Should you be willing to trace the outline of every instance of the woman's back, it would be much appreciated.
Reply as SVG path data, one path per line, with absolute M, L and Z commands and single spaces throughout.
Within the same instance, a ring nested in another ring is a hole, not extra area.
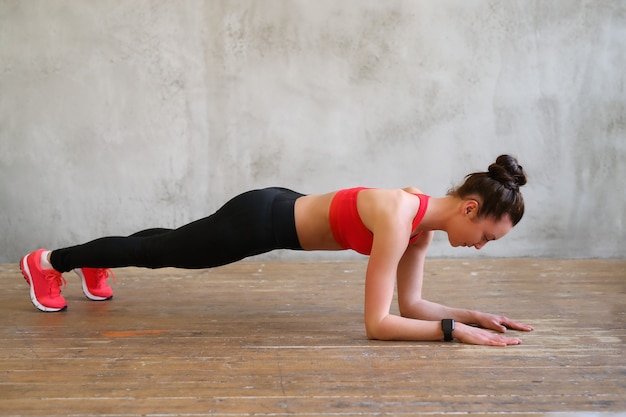
M 420 206 L 420 199 L 414 195 L 420 192 L 417 188 L 410 187 L 402 189 L 363 189 L 358 192 L 357 203 L 358 214 L 363 224 L 369 231 L 373 232 L 378 222 L 382 221 L 387 223 L 387 217 L 391 217 L 406 224 L 407 230 L 412 230 L 412 222 Z M 331 223 L 330 214 L 332 202 L 338 192 L 332 192 L 326 194 L 305 196 L 298 199 L 295 206 L 295 213 L 296 227 L 300 243 L 305 250 L 340 250 L 345 249 L 335 238 Z M 399 219 L 398 216 L 400 212 L 408 214 Z

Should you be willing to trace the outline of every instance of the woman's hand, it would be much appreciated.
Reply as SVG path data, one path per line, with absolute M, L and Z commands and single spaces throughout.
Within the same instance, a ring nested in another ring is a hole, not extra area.
M 476 324 L 483 328 L 494 330 L 500 333 L 504 333 L 508 329 L 523 331 L 534 331 L 533 327 L 531 326 L 516 322 L 504 316 L 478 312 L 474 312 L 475 320 Z
M 470 326 L 456 322 L 453 337 L 463 343 L 478 345 L 498 346 L 517 345 L 521 344 L 522 340 L 518 338 L 505 336 L 501 334 L 491 332 L 491 331 L 476 327 Z

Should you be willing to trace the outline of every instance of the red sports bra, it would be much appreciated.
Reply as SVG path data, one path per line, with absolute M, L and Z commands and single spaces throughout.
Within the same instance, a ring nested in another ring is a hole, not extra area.
M 373 234 L 363 223 L 358 213 L 357 206 L 357 196 L 360 191 L 369 188 L 363 187 L 358 187 L 338 191 L 331 202 L 329 215 L 330 225 L 333 235 L 337 242 L 345 249 L 352 249 L 364 255 L 370 255 L 373 243 Z M 420 205 L 417 213 L 412 223 L 412 230 L 414 230 L 424 217 L 428 204 L 429 196 L 422 194 L 415 194 L 420 200 Z M 414 243 L 422 233 L 422 231 L 409 240 L 408 244 Z

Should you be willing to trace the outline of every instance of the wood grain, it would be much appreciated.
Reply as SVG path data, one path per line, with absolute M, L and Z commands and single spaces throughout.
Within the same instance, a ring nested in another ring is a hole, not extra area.
M 383 342 L 366 340 L 362 315 L 364 260 L 335 262 L 247 261 L 211 270 L 151 270 L 128 268 L 116 270 L 115 296 L 112 301 L 94 302 L 83 297 L 78 279 L 70 273 L 64 293 L 70 308 L 61 313 L 41 313 L 30 304 L 27 286 L 16 265 L 0 265 L 2 319 L 0 323 L 0 416 L 107 415 L 111 416 L 238 415 L 276 416 L 433 415 L 626 415 L 626 260 L 486 259 L 437 259 L 428 261 L 424 296 L 430 300 L 502 314 L 534 326 L 534 333 L 518 333 L 524 342 L 521 346 L 494 348 L 438 342 Z

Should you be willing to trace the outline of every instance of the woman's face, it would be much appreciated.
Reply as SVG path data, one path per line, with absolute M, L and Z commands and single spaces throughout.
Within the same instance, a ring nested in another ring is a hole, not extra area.
M 448 237 L 450 244 L 454 247 L 464 246 L 467 247 L 474 247 L 480 250 L 487 242 L 499 239 L 508 233 L 513 227 L 512 223 L 508 215 L 505 216 L 498 221 L 490 217 L 479 218 L 477 215 L 479 206 L 478 202 L 474 200 L 468 200 L 463 203 L 462 212 L 455 218 L 452 226 L 448 231 Z

